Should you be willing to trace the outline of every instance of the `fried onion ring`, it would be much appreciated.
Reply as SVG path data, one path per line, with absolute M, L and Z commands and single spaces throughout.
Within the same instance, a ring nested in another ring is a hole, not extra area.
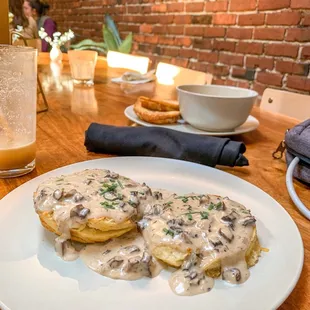
M 161 111 L 153 111 L 142 106 L 142 102 L 138 99 L 136 103 L 134 105 L 134 111 L 140 119 L 141 119 L 147 122 L 155 124 L 172 124 L 177 122 L 180 117 L 180 112 L 178 111 L 165 111 L 167 112 Z

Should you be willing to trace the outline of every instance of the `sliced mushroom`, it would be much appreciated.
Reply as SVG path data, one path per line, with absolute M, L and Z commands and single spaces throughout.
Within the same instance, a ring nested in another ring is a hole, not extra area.
M 140 252 L 140 248 L 138 246 L 134 245 L 129 245 L 131 246 L 127 246 L 123 248 L 122 248 L 121 252 L 127 254 L 137 253 Z
M 73 197 L 73 199 L 75 202 L 79 202 L 83 200 L 84 198 L 84 197 L 81 193 L 77 192 L 76 192 Z
M 204 204 L 208 204 L 210 201 L 210 197 L 207 195 L 203 195 L 198 198 L 200 198 L 199 201 L 200 205 Z
M 103 194 L 103 196 L 106 200 L 110 201 L 114 201 L 119 199 L 119 197 L 113 192 L 107 192 Z
M 144 251 L 143 254 L 141 261 L 144 263 L 148 263 L 150 262 L 152 257 L 150 255 L 148 252 Z
M 224 245 L 223 244 L 222 241 L 217 238 L 212 238 L 214 239 L 209 239 L 210 242 L 214 248 L 220 246 Z
M 130 195 L 134 196 L 138 196 L 138 191 L 130 191 Z
M 187 257 L 185 261 L 184 261 L 182 265 L 182 269 L 183 271 L 187 271 L 191 269 L 193 267 L 194 267 L 197 261 L 197 257 L 195 253 L 192 253 L 191 255 Z
M 102 255 L 106 255 L 110 253 L 111 251 L 112 250 L 108 249 L 102 253 Z
M 72 198 L 77 192 L 77 190 L 75 189 L 71 189 L 69 192 L 65 193 L 63 197 L 66 198 Z
M 178 234 L 180 234 L 179 237 L 184 240 L 184 242 L 188 244 L 192 244 L 192 242 L 189 235 L 186 231 L 181 232 Z
M 135 195 L 131 194 L 129 197 L 129 201 L 128 202 L 132 207 L 136 208 L 139 204 L 140 203 L 139 198 Z
M 221 218 L 222 222 L 226 223 L 227 224 L 233 224 L 233 222 L 234 222 L 236 218 L 234 214 L 232 212 L 231 214 L 224 216 Z
M 184 220 L 181 218 L 177 219 L 172 219 L 167 222 L 168 225 L 171 226 L 169 225 L 174 225 L 183 226 L 184 224 Z
M 63 194 L 63 190 L 57 189 L 56 189 L 53 194 L 53 198 L 57 200 L 60 200 Z
M 146 209 L 145 210 L 145 214 L 150 215 L 160 215 L 163 211 L 163 206 L 158 204 L 154 204 L 156 205 L 147 205 Z
M 134 266 L 140 263 L 141 259 L 139 256 L 135 256 L 137 257 L 130 258 L 129 261 L 128 259 L 129 265 Z
M 87 179 L 83 182 L 87 185 L 90 185 L 92 183 L 93 179 Z
M 77 216 L 83 219 L 87 217 L 86 216 L 90 213 L 90 209 L 86 208 L 81 204 L 80 204 L 78 205 L 77 205 L 70 210 L 70 216 L 71 218 Z
M 111 268 L 117 268 L 124 262 L 123 258 L 119 256 L 116 256 L 112 258 L 107 262 Z
M 153 197 L 157 200 L 161 200 L 163 197 L 162 193 L 158 191 L 156 191 L 153 193 Z
M 145 194 L 150 195 L 152 195 L 152 191 L 150 187 L 145 184 L 147 183 L 143 183 L 142 186 L 146 188 L 144 190 Z
M 221 236 L 227 241 L 230 243 L 231 243 L 234 238 L 234 236 L 230 230 L 229 228 L 225 227 L 221 228 L 220 228 L 218 232 L 220 236 Z
M 257 221 L 256 220 L 254 216 L 249 216 L 245 218 L 242 220 L 242 225 L 245 226 L 253 224 Z
M 232 283 L 236 282 L 240 282 L 241 278 L 241 273 L 239 269 L 237 268 L 229 268 L 231 269 L 224 270 L 224 272 L 222 274 L 222 279 Z

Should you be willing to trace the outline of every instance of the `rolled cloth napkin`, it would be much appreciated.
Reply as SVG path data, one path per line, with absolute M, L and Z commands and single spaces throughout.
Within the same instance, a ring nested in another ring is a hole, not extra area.
M 180 132 L 164 128 L 154 127 L 117 127 L 92 123 L 86 132 L 84 144 L 89 151 L 100 153 L 112 154 L 124 156 L 146 156 L 170 158 L 193 162 L 213 167 L 217 165 L 231 166 L 245 166 L 249 165 L 248 160 L 243 155 L 246 149 L 245 145 L 241 142 L 236 142 L 226 138 L 221 138 L 209 136 L 203 136 Z

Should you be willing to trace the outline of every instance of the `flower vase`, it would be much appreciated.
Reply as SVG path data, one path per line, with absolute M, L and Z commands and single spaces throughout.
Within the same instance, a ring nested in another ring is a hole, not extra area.
M 53 46 L 50 52 L 50 57 L 51 61 L 56 62 L 61 62 L 63 57 L 62 52 L 63 51 L 61 51 L 59 46 Z

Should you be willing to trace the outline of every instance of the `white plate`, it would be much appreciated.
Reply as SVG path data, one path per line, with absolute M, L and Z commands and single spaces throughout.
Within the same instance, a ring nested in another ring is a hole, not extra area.
M 140 125 L 151 127 L 161 127 L 171 129 L 182 132 L 202 135 L 221 136 L 227 136 L 240 134 L 249 132 L 255 130 L 259 125 L 259 121 L 254 117 L 250 115 L 247 119 L 245 123 L 231 131 L 227 132 L 210 132 L 201 130 L 194 127 L 187 123 L 182 120 L 179 121 L 179 123 L 175 124 L 158 125 L 149 123 L 142 120 L 137 116 L 133 108 L 133 104 L 125 109 L 124 113 L 127 118 Z
M 86 310 L 112 309 L 117 310 L 130 309 L 141 310 L 159 310 L 184 309 L 204 310 L 208 308 L 215 310 L 268 310 L 277 308 L 288 296 L 298 281 L 303 263 L 303 246 L 299 231 L 287 212 L 272 198 L 261 190 L 247 182 L 227 173 L 201 165 L 176 160 L 140 157 L 120 157 L 82 162 L 55 170 L 34 179 L 24 184 L 10 193 L 0 201 L 0 234 L 1 238 L 0 257 L 0 307 L 4 310 Z M 263 253 L 258 264 L 250 270 L 252 275 L 247 282 L 238 286 L 229 285 L 220 280 L 216 281 L 214 289 L 210 293 L 189 297 L 175 296 L 168 286 L 169 272 L 162 272 L 157 278 L 140 280 L 131 282 L 110 279 L 99 275 L 88 269 L 80 260 L 73 262 L 65 262 L 56 256 L 53 246 L 54 235 L 44 230 L 41 226 L 38 218 L 33 209 L 32 194 L 40 182 L 49 177 L 78 171 L 87 168 L 103 168 L 113 170 L 139 181 L 144 181 L 152 186 L 165 188 L 182 193 L 194 191 L 203 193 L 208 192 L 230 197 L 244 204 L 252 210 L 257 219 L 258 236 L 263 246 L 270 249 L 270 253 Z

